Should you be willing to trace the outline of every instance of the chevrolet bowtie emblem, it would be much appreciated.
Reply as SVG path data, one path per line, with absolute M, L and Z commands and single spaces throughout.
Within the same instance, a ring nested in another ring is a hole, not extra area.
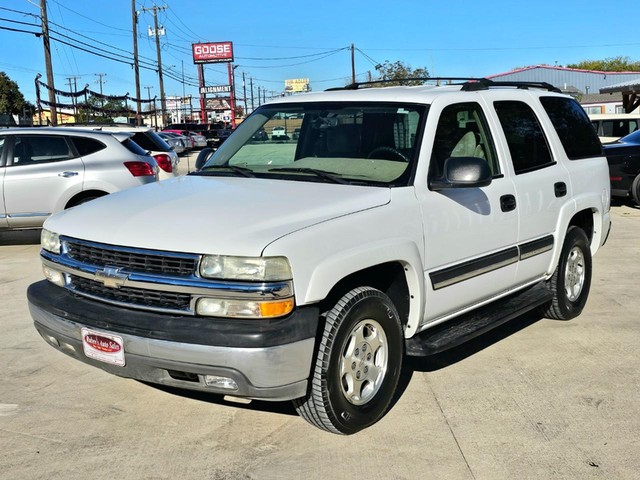
M 103 283 L 105 287 L 118 289 L 123 286 L 128 278 L 128 275 L 120 272 L 118 268 L 110 267 L 106 267 L 102 270 L 95 271 L 95 279 L 98 281 Z

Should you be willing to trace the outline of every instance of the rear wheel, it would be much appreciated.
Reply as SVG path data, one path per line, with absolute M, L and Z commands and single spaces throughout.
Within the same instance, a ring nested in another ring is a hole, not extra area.
M 572 226 L 567 232 L 558 265 L 552 277 L 549 281 L 549 287 L 553 293 L 553 299 L 541 309 L 544 317 L 561 320 L 569 320 L 579 315 L 585 306 L 590 289 L 592 265 L 591 253 L 588 238 L 582 229 Z
M 635 177 L 635 178 L 632 184 L 631 191 L 631 195 L 636 205 L 640 206 L 640 174 Z
M 397 386 L 402 363 L 404 342 L 401 321 L 394 305 L 385 294 L 371 287 L 359 287 L 350 291 L 327 313 L 325 326 L 310 380 L 310 387 L 307 397 L 293 401 L 299 414 L 314 426 L 333 433 L 344 434 L 353 434 L 373 424 L 383 417 L 389 407 Z

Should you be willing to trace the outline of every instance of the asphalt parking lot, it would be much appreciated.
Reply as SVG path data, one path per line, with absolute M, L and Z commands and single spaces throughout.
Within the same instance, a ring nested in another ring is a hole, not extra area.
M 617 204 L 612 210 L 614 228 L 607 244 L 594 259 L 594 274 L 590 299 L 583 314 L 571 322 L 550 321 L 529 314 L 453 351 L 425 360 L 409 362 L 403 376 L 401 393 L 389 413 L 378 424 L 354 436 L 343 437 L 321 432 L 297 416 L 289 403 L 232 404 L 212 395 L 163 389 L 112 376 L 67 357 L 47 345 L 34 330 L 24 294 L 29 284 L 42 278 L 38 256 L 39 231 L 0 233 L 0 325 L 0 479 L 74 479 L 97 478 L 138 479 L 492 479 L 637 479 L 640 471 L 640 319 L 640 297 L 637 283 L 640 278 L 640 208 Z M 181 168 L 189 167 L 183 157 Z

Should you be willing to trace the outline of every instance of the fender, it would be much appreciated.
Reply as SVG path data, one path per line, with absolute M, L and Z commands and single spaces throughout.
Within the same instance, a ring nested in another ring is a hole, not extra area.
M 359 271 L 382 264 L 396 262 L 403 266 L 410 295 L 409 319 L 404 333 L 408 338 L 415 333 L 423 316 L 425 305 L 424 299 L 425 295 L 424 276 L 422 272 L 422 260 L 416 245 L 408 241 L 400 241 L 386 240 L 364 245 L 345 251 L 338 252 L 320 262 L 312 272 L 308 282 L 303 303 L 314 303 L 322 300 L 328 295 L 332 287 L 344 278 Z
M 425 293 L 423 266 L 423 230 L 421 222 L 415 220 L 420 217 L 412 191 L 408 191 L 399 199 L 385 205 L 343 216 L 302 229 L 280 238 L 268 245 L 263 252 L 265 256 L 282 255 L 288 258 L 292 267 L 296 301 L 297 305 L 308 305 L 324 300 L 336 284 L 348 276 L 368 268 L 391 262 L 397 262 L 403 266 L 411 298 L 409 318 L 406 334 L 410 336 L 418 327 L 424 313 Z

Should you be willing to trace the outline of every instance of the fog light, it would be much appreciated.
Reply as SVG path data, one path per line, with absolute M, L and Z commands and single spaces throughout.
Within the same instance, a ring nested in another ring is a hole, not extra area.
M 64 274 L 60 271 L 51 268 L 43 264 L 43 271 L 45 278 L 57 286 L 64 287 L 66 283 Z
M 51 345 L 55 347 L 60 347 L 60 345 L 57 339 L 54 337 L 50 335 L 43 333 L 41 333 L 41 335 L 45 341 L 46 341 Z
M 228 390 L 234 391 L 238 391 L 238 385 L 233 379 L 226 377 L 214 375 L 204 375 L 204 380 L 206 385 L 212 387 Z
M 274 301 L 259 301 L 239 300 L 212 298 L 203 297 L 199 299 L 196 304 L 196 311 L 197 315 L 244 318 L 271 318 L 285 315 L 291 312 L 294 306 L 294 302 L 292 298 Z

